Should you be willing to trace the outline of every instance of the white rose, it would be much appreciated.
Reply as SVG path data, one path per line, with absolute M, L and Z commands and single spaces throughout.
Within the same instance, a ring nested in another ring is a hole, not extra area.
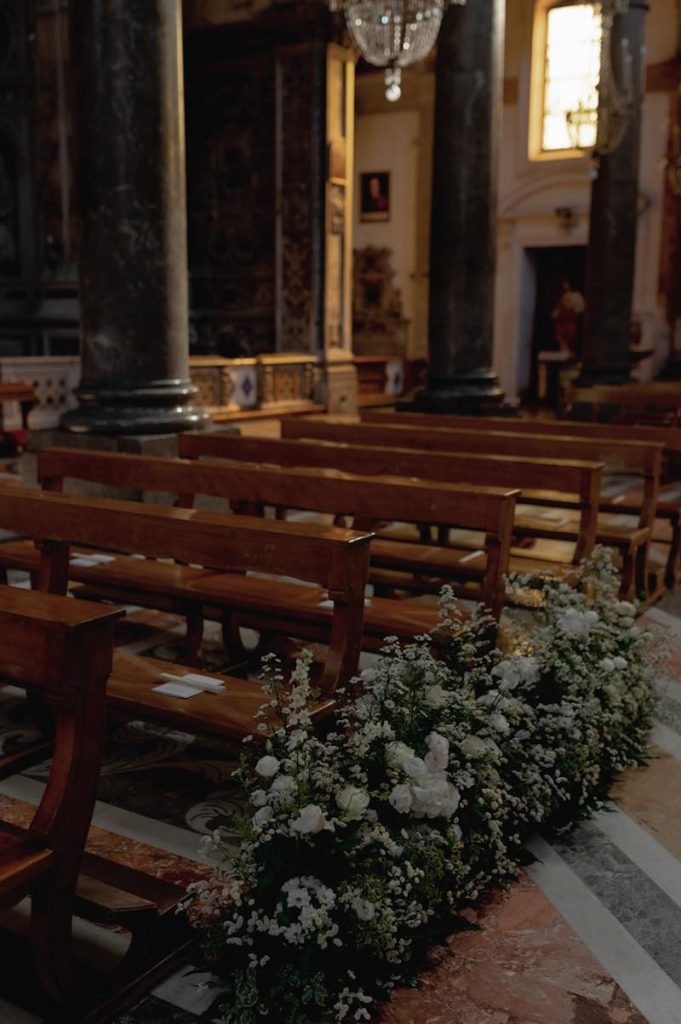
M 277 758 L 270 755 L 265 755 L 256 763 L 255 770 L 257 774 L 264 778 L 271 778 L 276 774 L 280 766 L 280 762 Z
M 621 656 L 616 656 L 614 659 L 614 667 L 619 670 L 626 669 L 628 664 L 625 658 Z
M 504 735 L 508 734 L 510 730 L 509 722 L 504 715 L 499 712 L 496 712 L 489 716 L 489 725 Z
M 322 810 L 318 805 L 309 804 L 300 810 L 298 816 L 291 824 L 291 830 L 302 835 L 307 834 L 317 833 L 323 830 L 326 825 L 326 819 Z
M 425 758 L 425 764 L 430 771 L 437 772 L 444 771 L 447 767 L 449 759 L 449 744 L 446 738 L 435 732 L 429 735 L 427 740 L 429 751 Z
M 631 617 L 635 616 L 636 612 L 636 606 L 630 602 L 625 601 L 621 601 L 617 603 L 616 609 L 619 614 L 624 616 Z
M 402 767 L 405 758 L 414 756 L 414 750 L 398 740 L 387 745 L 385 751 L 386 763 L 392 767 Z
M 437 709 L 441 708 L 447 703 L 449 695 L 445 689 L 440 684 L 434 684 L 427 689 L 424 695 L 424 701 L 430 708 Z
M 270 806 L 267 805 L 260 808 L 255 814 L 252 819 L 253 824 L 258 828 L 262 827 L 270 821 L 274 814 L 274 809 Z
M 269 792 L 274 793 L 281 797 L 289 797 L 295 788 L 295 781 L 290 775 L 280 775 L 274 779 Z
M 336 801 L 341 810 L 345 812 L 352 819 L 360 818 L 369 805 L 370 801 L 370 796 L 366 791 L 352 785 L 347 785 L 336 794 Z
M 357 916 L 362 921 L 368 922 L 373 919 L 375 911 L 375 906 L 368 900 L 357 897 L 352 901 L 352 908 Z
M 473 735 L 468 735 L 458 744 L 463 754 L 467 757 L 475 759 L 484 756 L 488 749 L 486 744 L 480 737 Z
M 615 670 L 616 666 L 614 660 L 608 657 L 605 657 L 599 662 L 599 666 L 607 672 L 611 672 Z
M 408 756 L 403 759 L 402 766 L 403 769 L 412 779 L 419 780 L 427 776 L 428 772 L 424 760 L 416 756 Z
M 411 810 L 413 802 L 413 798 L 411 790 L 407 785 L 400 784 L 395 786 L 389 796 L 389 803 L 397 812 L 402 814 L 407 813 Z

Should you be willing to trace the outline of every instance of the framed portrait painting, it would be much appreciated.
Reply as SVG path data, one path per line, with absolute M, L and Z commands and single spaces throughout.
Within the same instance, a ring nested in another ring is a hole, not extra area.
M 360 174 L 360 222 L 386 222 L 390 220 L 391 208 L 391 177 L 390 172 L 383 171 L 379 172 L 368 172 Z

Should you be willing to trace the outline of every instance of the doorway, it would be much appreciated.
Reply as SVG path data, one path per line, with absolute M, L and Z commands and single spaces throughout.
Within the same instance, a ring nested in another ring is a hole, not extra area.
M 528 262 L 534 273 L 534 308 L 528 341 L 530 358 L 524 360 L 527 370 L 525 397 L 531 402 L 536 403 L 538 396 L 539 365 L 538 358 L 540 352 L 557 351 L 561 348 L 559 341 L 561 335 L 558 318 L 554 315 L 567 283 L 571 292 L 583 298 L 585 278 L 586 246 L 529 247 L 526 251 Z M 578 314 L 575 318 L 574 328 L 569 343 L 578 359 L 581 352 L 583 314 Z M 564 330 L 562 342 L 566 343 Z

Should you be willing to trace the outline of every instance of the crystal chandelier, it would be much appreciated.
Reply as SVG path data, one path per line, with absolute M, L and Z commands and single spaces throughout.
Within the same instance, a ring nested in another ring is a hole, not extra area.
M 582 104 L 566 114 L 567 126 L 574 148 L 582 148 L 581 142 L 583 134 L 593 135 L 593 127 L 596 126 L 596 142 L 593 156 L 596 164 L 602 156 L 613 153 L 623 141 L 636 100 L 634 93 L 632 56 L 629 50 L 628 40 L 622 40 L 619 64 L 619 81 L 613 58 L 613 25 L 616 18 L 626 13 L 629 8 L 629 0 L 597 0 L 594 5 L 601 15 L 600 69 L 597 108 L 592 108 Z
M 401 98 L 401 69 L 424 58 L 432 49 L 437 38 L 445 10 L 452 4 L 464 4 L 467 0 L 329 0 L 330 10 L 335 11 L 344 10 L 347 25 L 353 41 L 366 61 L 375 66 L 385 68 L 386 98 L 393 103 Z

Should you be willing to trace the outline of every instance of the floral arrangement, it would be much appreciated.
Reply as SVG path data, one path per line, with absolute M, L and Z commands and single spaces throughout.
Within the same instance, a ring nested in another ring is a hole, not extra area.
M 394 984 L 414 978 L 416 959 L 435 932 L 484 890 L 513 876 L 528 829 L 538 826 L 564 827 L 588 811 L 605 793 L 615 772 L 644 758 L 653 705 L 652 680 L 659 657 L 653 636 L 634 626 L 635 606 L 617 599 L 618 580 L 606 553 L 598 551 L 569 584 L 515 576 L 511 585 L 540 588 L 543 602 L 538 624 L 529 632 L 518 624 L 500 641 L 482 609 L 464 620 L 445 587 L 441 601 L 441 625 L 433 636 L 419 637 L 405 648 L 389 639 L 376 666 L 355 681 L 325 736 L 312 722 L 313 691 L 307 654 L 301 658 L 287 686 L 275 660 L 267 663 L 265 684 L 271 700 L 263 711 L 266 742 L 244 759 L 240 773 L 252 806 L 239 852 L 231 857 L 217 834 L 211 842 L 219 860 L 211 878 L 192 886 L 187 904 L 209 962 L 225 978 L 228 990 L 220 1010 L 224 1024 L 255 1024 L 263 1019 L 290 1024 L 368 1020 Z

